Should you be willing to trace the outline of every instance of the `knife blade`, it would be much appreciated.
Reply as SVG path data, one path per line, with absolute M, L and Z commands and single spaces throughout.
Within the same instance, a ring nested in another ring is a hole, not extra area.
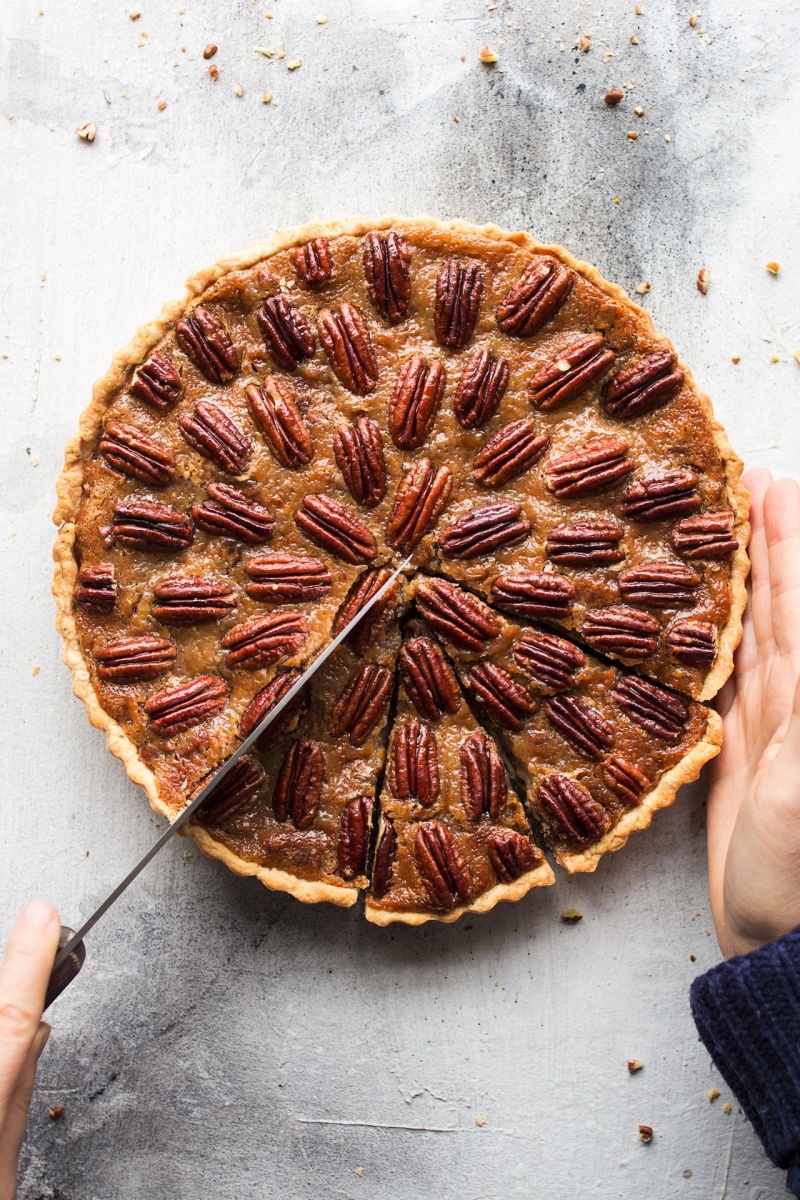
M 77 930 L 63 926 L 46 996 L 45 1009 L 79 973 L 85 959 L 83 940 L 88 933 L 170 839 L 206 801 L 238 761 L 293 700 L 316 672 L 362 620 L 373 606 L 385 595 L 411 560 L 411 555 L 395 568 L 389 577 L 367 602 L 317 656 L 283 697 L 262 719 L 224 762 L 132 869 Z

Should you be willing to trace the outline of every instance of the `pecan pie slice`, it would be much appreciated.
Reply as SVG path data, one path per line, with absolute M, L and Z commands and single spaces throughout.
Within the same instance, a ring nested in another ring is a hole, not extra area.
M 403 559 L 410 559 L 403 577 L 260 744 L 190 830 L 207 852 L 303 899 L 350 903 L 371 878 L 370 919 L 448 919 L 466 908 L 480 910 L 546 876 L 501 766 L 509 747 L 528 776 L 529 807 L 570 870 L 623 841 L 713 751 L 715 720 L 698 702 L 713 698 L 731 671 L 745 597 L 747 510 L 738 461 L 686 366 L 643 311 L 583 262 L 526 235 L 454 222 L 383 220 L 312 226 L 280 235 L 192 280 L 190 295 L 143 328 L 96 387 L 59 483 L 55 594 L 75 689 L 157 811 L 171 818 Z M 390 725 L 393 751 L 381 805 L 376 794 Z

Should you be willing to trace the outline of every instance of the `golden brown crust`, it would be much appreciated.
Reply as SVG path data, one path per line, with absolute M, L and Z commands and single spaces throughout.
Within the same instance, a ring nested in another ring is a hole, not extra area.
M 129 371 L 143 361 L 177 319 L 225 274 L 253 266 L 258 261 L 318 237 L 360 236 L 372 230 L 393 227 L 408 233 L 460 234 L 555 256 L 622 305 L 634 311 L 648 333 L 666 346 L 672 345 L 655 328 L 649 314 L 631 300 L 622 288 L 605 280 L 591 264 L 575 259 L 562 246 L 540 243 L 524 232 L 509 233 L 492 224 L 478 227 L 459 220 L 441 222 L 424 216 L 408 220 L 387 215 L 377 220 L 354 219 L 339 222 L 313 223 L 280 231 L 270 240 L 254 243 L 239 254 L 229 255 L 188 279 L 185 297 L 166 304 L 157 318 L 142 325 L 127 346 L 115 355 L 110 368 L 94 387 L 91 402 L 81 416 L 78 434 L 67 444 L 64 467 L 57 484 L 57 504 L 53 519 L 60 529 L 53 555 L 56 563 L 52 588 L 57 610 L 56 624 L 64 640 L 63 659 L 72 672 L 74 693 L 84 702 L 91 724 L 105 732 L 109 750 L 123 762 L 130 779 L 145 789 L 152 807 L 170 820 L 175 813 L 159 796 L 155 775 L 139 758 L 138 751 L 117 722 L 103 710 L 93 688 L 79 643 L 71 599 L 78 571 L 73 552 L 76 519 L 81 496 L 84 460 L 92 452 L 109 399 L 124 383 Z M 725 466 L 728 496 L 734 515 L 739 548 L 732 563 L 730 616 L 720 635 L 718 658 L 705 683 L 701 699 L 710 699 L 719 689 L 732 670 L 733 654 L 741 636 L 741 619 L 746 599 L 745 580 L 750 567 L 747 552 L 749 498 L 740 481 L 742 465 L 713 416 L 710 399 L 697 390 Z M 566 865 L 569 870 L 593 870 L 602 852 L 619 848 L 631 832 L 650 823 L 653 811 L 672 802 L 680 785 L 696 777 L 702 764 L 718 752 L 721 737 L 719 717 L 710 711 L 707 737 L 664 777 L 636 811 L 626 815 L 606 837 L 581 855 L 571 856 Z M 198 825 L 187 830 L 206 854 L 219 858 L 240 875 L 254 875 L 272 889 L 288 891 L 305 902 L 324 900 L 349 907 L 357 899 L 357 888 L 304 881 L 285 872 L 261 867 L 238 857 Z M 368 919 L 381 925 L 397 919 L 418 925 L 431 918 L 450 922 L 466 911 L 485 912 L 501 900 L 518 898 L 531 887 L 553 878 L 546 863 L 511 885 L 498 885 L 469 906 L 440 917 L 421 914 L 398 915 L 367 911 Z M 681 363 L 681 368 L 691 380 L 689 369 Z
M 365 909 L 366 920 L 383 927 L 396 921 L 416 927 L 432 920 L 450 924 L 468 913 L 486 913 L 502 901 L 515 902 L 533 888 L 550 885 L 556 881 L 550 864 L 545 861 L 510 884 L 500 883 L 482 894 L 472 904 L 459 906 L 446 913 L 394 911 L 381 908 L 374 904 L 367 898 Z

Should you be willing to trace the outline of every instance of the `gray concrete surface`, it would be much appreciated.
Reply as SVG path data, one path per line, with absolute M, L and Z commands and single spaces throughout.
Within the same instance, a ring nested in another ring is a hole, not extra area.
M 2 818 L 0 935 L 27 897 L 44 891 L 77 923 L 153 840 L 153 817 L 70 693 L 49 597 L 52 493 L 67 439 L 111 355 L 200 266 L 286 224 L 355 213 L 420 212 L 521 226 L 565 244 L 629 289 L 651 282 L 645 302 L 691 364 L 746 461 L 797 474 L 800 371 L 797 124 L 799 12 L 794 1 L 703 0 L 699 24 L 689 27 L 694 0 L 645 0 L 639 18 L 630 0 L 480 4 L 475 0 L 141 0 L 142 18 L 130 20 L 134 0 L 40 0 L 5 0 L 0 13 L 0 388 L 2 392 Z M 698 1044 L 686 1001 L 690 979 L 718 958 L 707 901 L 701 786 L 596 873 L 454 927 L 377 931 L 354 913 L 307 907 L 233 877 L 180 842 L 166 851 L 91 938 L 86 972 L 53 1010 L 54 1035 L 43 1059 L 22 1164 L 21 1197 L 69 1200 L 296 1198 L 580 1198 L 765 1200 L 786 1194 L 748 1126 Z M 608 85 L 636 83 L 618 111 L 601 102 Z M 218 43 L 219 82 L 212 83 L 201 55 L 207 41 Z M 96 143 L 79 142 L 73 129 L 95 120 Z M 476 60 L 486 42 L 500 52 L 494 69 Z M 567 904 L 585 914 L 573 928 L 558 919 Z M 700 266 L 712 273 L 707 297 L 694 288 Z M 639 1122 L 656 1130 L 650 1146 L 638 1141 Z M 629 1077 L 627 1058 L 642 1058 L 645 1070 Z M 61 1122 L 46 1119 L 50 1104 L 64 1105 Z M 586 29 L 592 34 L 588 53 L 575 48 Z M 281 43 L 285 59 L 258 53 Z

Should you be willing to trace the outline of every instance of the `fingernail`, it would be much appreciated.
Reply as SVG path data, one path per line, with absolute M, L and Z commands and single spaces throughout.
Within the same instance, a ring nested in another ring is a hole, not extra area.
M 40 1057 L 48 1041 L 51 1031 L 51 1027 L 45 1022 L 41 1022 L 34 1039 L 34 1052 L 37 1059 Z
M 22 913 L 22 919 L 27 923 L 37 927 L 43 928 L 50 924 L 53 920 L 55 916 L 55 911 L 53 905 L 47 900 L 43 898 L 36 898 L 29 903 Z

